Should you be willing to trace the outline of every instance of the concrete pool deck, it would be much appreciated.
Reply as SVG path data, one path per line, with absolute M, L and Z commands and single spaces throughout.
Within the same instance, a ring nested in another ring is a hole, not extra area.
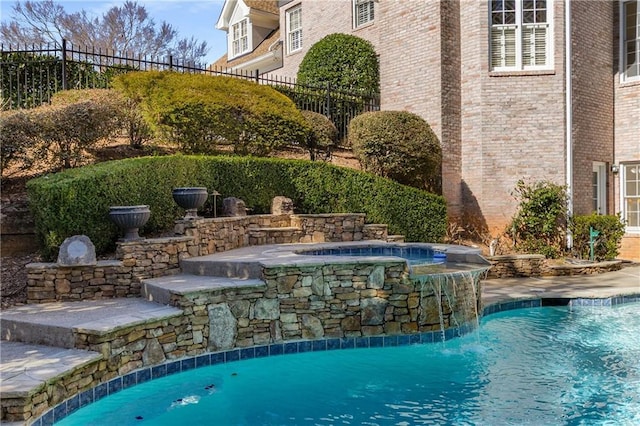
M 636 294 L 640 294 L 640 265 L 635 264 L 618 270 L 600 274 L 586 275 L 515 278 L 507 278 L 483 280 L 482 300 L 484 306 L 511 300 L 517 300 L 547 298 L 600 298 L 604 299 L 616 296 Z
M 547 298 L 555 299 L 594 298 L 603 299 L 625 295 L 640 295 L 640 265 L 636 264 L 624 267 L 620 270 L 601 274 L 553 277 L 492 279 L 483 281 L 482 301 L 487 306 L 508 301 Z M 100 356 L 100 353 L 57 347 L 6 341 L 0 341 L 0 392 L 5 396 L 26 393 L 58 376 L 68 370 L 87 363 Z M 83 302 L 57 303 L 54 315 L 50 305 L 27 305 L 18 309 L 28 309 L 30 317 L 51 316 L 49 324 L 55 326 L 53 317 L 60 317 L 66 323 L 74 321 L 74 325 L 90 323 L 93 330 L 105 330 L 114 326 L 114 310 L 97 308 L 106 302 L 95 301 L 94 309 L 78 309 Z M 118 307 L 116 317 L 140 317 L 141 312 L 153 312 L 156 308 L 164 315 L 176 315 L 173 309 L 141 299 L 129 299 Z M 11 310 L 3 311 L 2 316 L 9 314 Z

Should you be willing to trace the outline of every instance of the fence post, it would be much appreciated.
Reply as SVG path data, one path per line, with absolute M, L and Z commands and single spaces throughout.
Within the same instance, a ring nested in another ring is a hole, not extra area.
M 169 70 L 172 71 L 173 69 L 173 56 L 171 55 L 169 55 Z
M 326 111 L 325 115 L 329 118 L 331 118 L 331 87 L 330 82 L 327 82 L 326 91 Z
M 67 79 L 67 63 L 66 56 L 67 50 L 66 45 L 67 41 L 63 37 L 62 42 L 62 88 L 63 90 L 67 90 L 68 86 Z
M 259 84 L 259 71 L 260 70 L 256 69 L 255 76 L 255 82 Z

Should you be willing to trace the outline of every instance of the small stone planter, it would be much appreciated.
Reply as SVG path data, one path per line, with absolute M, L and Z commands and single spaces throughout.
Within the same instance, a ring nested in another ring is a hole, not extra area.
M 109 212 L 109 217 L 118 227 L 124 231 L 124 236 L 120 241 L 126 242 L 139 240 L 143 239 L 138 235 L 138 230 L 146 224 L 150 216 L 150 210 L 148 205 L 138 205 L 136 206 L 111 206 Z
M 204 205 L 208 197 L 207 188 L 205 187 L 182 187 L 173 189 L 172 195 L 175 202 L 186 211 L 184 218 L 185 220 L 197 218 L 197 210 Z

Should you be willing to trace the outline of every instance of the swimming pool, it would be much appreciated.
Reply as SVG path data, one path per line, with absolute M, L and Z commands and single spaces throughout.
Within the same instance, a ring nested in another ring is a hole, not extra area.
M 487 316 L 477 331 L 456 339 L 438 343 L 398 346 L 404 339 L 389 340 L 391 347 L 331 351 L 309 352 L 214 365 L 169 376 L 126 389 L 79 410 L 58 424 L 64 425 L 119 424 L 237 424 L 244 425 L 267 424 L 450 424 L 465 425 L 534 424 L 640 424 L 640 302 L 612 307 L 549 307 L 513 310 Z

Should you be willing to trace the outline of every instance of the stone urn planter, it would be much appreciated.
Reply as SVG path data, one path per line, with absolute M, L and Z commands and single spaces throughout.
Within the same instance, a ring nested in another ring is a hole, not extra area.
M 148 205 L 138 205 L 134 206 L 111 206 L 109 212 L 109 217 L 118 227 L 124 231 L 124 236 L 120 241 L 128 242 L 143 239 L 138 235 L 138 230 L 146 224 L 150 216 L 150 210 Z
M 173 189 L 172 195 L 175 202 L 186 211 L 184 218 L 185 220 L 197 218 L 197 210 L 204 205 L 208 197 L 207 188 L 205 187 L 182 187 Z

